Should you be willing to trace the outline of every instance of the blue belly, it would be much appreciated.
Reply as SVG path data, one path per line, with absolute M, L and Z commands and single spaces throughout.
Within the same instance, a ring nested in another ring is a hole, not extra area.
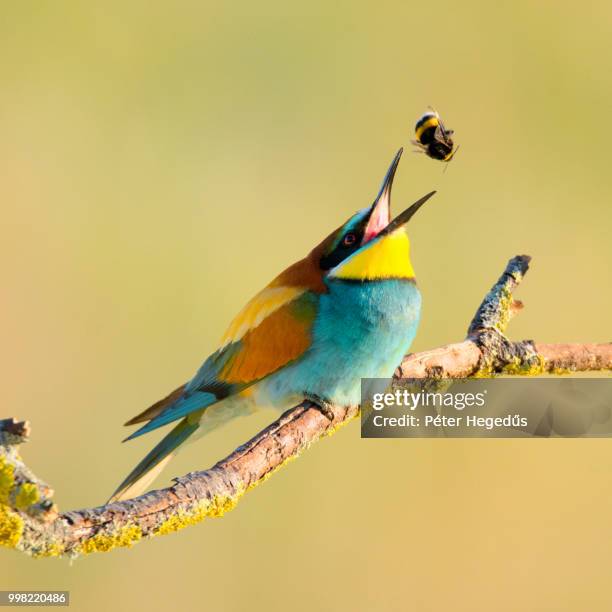
M 316 320 L 314 324 L 312 346 L 302 358 L 266 380 L 266 394 L 273 403 L 280 405 L 307 392 L 341 405 L 359 404 L 362 378 L 390 378 L 408 350 L 416 333 L 420 317 L 421 297 L 415 283 L 403 280 L 385 280 L 363 283 L 335 279 L 328 281 L 329 292 L 321 296 Z

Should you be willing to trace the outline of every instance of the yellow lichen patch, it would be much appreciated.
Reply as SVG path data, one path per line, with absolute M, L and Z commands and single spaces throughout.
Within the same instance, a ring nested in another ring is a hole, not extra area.
M 499 307 L 498 311 L 499 317 L 495 327 L 503 334 L 507 328 L 509 321 L 511 317 L 513 300 L 512 292 L 507 287 L 503 287 L 501 296 L 499 302 Z M 521 279 L 517 279 L 518 282 Z
M 573 374 L 577 371 L 575 369 L 573 370 L 569 368 L 565 368 L 555 367 L 551 369 L 549 373 L 553 375 L 568 375 Z M 606 368 L 602 368 L 602 370 L 604 369 Z
M 491 366 L 487 365 L 481 367 L 469 376 L 469 378 L 479 379 L 482 378 L 493 378 L 497 375 Z
M 523 376 L 537 376 L 546 373 L 545 362 L 542 356 L 536 354 L 536 359 L 534 363 L 528 364 L 523 363 L 517 358 L 503 367 L 502 373 L 506 375 Z
M 166 535 L 180 530 L 188 526 L 194 525 L 202 521 L 206 518 L 217 518 L 222 516 L 227 512 L 233 509 L 244 492 L 243 490 L 239 490 L 234 496 L 218 496 L 209 501 L 203 502 L 191 511 L 180 510 L 160 524 L 158 528 L 154 531 L 154 535 Z
M 243 495 L 244 491 L 241 489 L 233 496 L 215 497 L 209 506 L 207 514 L 208 517 L 215 518 L 222 517 L 227 512 L 233 510 L 236 506 L 240 497 Z
M 24 483 L 19 488 L 15 496 L 15 506 L 17 509 L 24 510 L 39 501 L 40 498 L 38 488 L 32 483 Z
M 14 468 L 4 457 L 0 457 L 0 545 L 12 548 L 16 547 L 22 535 L 24 526 L 23 519 L 15 512 L 10 509 L 7 505 L 14 486 Z
M 12 511 L 5 505 L 0 504 L 0 546 L 15 548 L 18 544 L 23 532 L 24 525 L 23 520 L 18 514 Z
M 126 525 L 114 532 L 106 534 L 100 533 L 84 541 L 78 548 L 76 552 L 87 554 L 95 552 L 107 552 L 118 547 L 130 547 L 142 538 L 142 531 L 140 527 L 136 525 Z
M 190 512 L 180 511 L 170 517 L 160 524 L 160 525 L 154 532 L 155 535 L 166 535 L 180 530 L 188 526 L 194 525 L 203 520 L 207 515 L 206 510 L 202 509 L 199 509 L 191 513 Z
M 270 478 L 278 471 L 286 465 L 299 457 L 299 453 L 288 457 L 282 462 L 274 468 L 268 472 L 262 477 L 260 479 L 253 482 L 248 486 L 247 490 L 251 490 L 261 484 L 265 482 Z
M 190 510 L 180 510 L 161 523 L 154 532 L 154 535 L 166 535 L 201 522 L 207 518 L 217 518 L 234 509 L 245 492 L 264 482 L 278 470 L 289 462 L 297 458 L 297 455 L 289 457 L 275 468 L 256 481 L 251 484 L 246 488 L 239 488 L 235 494 L 231 496 L 216 496 L 211 500 L 204 501 L 194 508 Z
M 9 502 L 8 501 L 14 485 L 14 466 L 8 463 L 4 457 L 0 457 L 0 504 Z
M 47 546 L 43 549 L 33 552 L 32 556 L 36 558 L 53 557 L 60 557 L 64 554 L 65 550 L 64 546 L 58 543 L 52 543 Z
M 542 355 L 536 354 L 534 359 L 531 363 L 522 361 L 519 357 L 515 357 L 508 363 L 503 366 L 500 371 L 496 372 L 490 364 L 484 365 L 478 370 L 472 374 L 469 378 L 494 378 L 500 375 L 511 376 L 522 376 L 533 377 L 540 376 L 547 373 L 546 363 Z M 558 374 L 570 373 L 567 371 L 551 372 Z

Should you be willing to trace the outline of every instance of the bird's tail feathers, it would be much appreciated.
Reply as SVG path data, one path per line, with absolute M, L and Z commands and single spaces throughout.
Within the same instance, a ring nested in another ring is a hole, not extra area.
M 128 426 L 151 420 L 155 418 L 171 405 L 180 399 L 184 393 L 186 385 L 183 384 L 162 399 L 158 401 L 148 408 L 126 422 L 124 425 Z
M 132 440 L 133 439 L 179 419 L 202 410 L 218 402 L 219 398 L 212 392 L 197 391 L 188 395 L 184 395 L 178 399 L 172 401 L 156 416 L 147 423 L 128 436 L 124 441 Z
M 111 497 L 108 503 L 128 499 L 139 495 L 144 492 L 151 483 L 159 474 L 175 453 L 174 451 L 194 433 L 199 427 L 199 420 L 194 421 L 187 416 L 178 424 L 152 449 L 124 480 Z

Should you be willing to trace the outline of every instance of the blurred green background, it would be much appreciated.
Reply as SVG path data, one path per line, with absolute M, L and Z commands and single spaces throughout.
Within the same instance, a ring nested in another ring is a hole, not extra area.
M 424 298 L 424 316 L 414 351 L 461 339 L 478 302 L 514 253 L 533 255 L 532 269 L 519 292 L 527 307 L 511 325 L 511 336 L 546 341 L 602 341 L 610 339 L 611 128 L 606 114 L 612 103 L 610 37 L 611 3 L 442 1 L 432 3 L 140 2 L 3 2 L 0 13 L 0 173 L 2 290 L 0 323 L 3 415 L 31 419 L 34 437 L 23 453 L 37 473 L 55 486 L 61 509 L 100 504 L 156 439 L 155 435 L 121 446 L 122 422 L 189 378 L 215 345 L 230 318 L 252 294 L 358 209 L 369 204 L 397 147 L 408 146 L 393 192 L 397 212 L 434 187 L 439 193 L 411 224 L 414 262 Z M 125 550 L 70 561 L 34 560 L 10 551 L 0 551 L 0 589 L 70 589 L 75 610 L 179 609 L 258 610 L 610 610 L 612 444 L 607 440 L 361 440 L 356 421 L 254 490 L 226 517 Z M 232 425 L 185 450 L 158 481 L 206 467 L 274 417 L 268 412 Z M 445 174 L 441 164 L 410 153 L 413 123 L 429 104 L 437 107 L 462 148 Z

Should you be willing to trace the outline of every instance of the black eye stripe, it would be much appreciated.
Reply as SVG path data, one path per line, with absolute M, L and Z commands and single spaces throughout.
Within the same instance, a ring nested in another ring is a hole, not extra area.
M 359 228 L 357 230 L 347 232 L 337 244 L 337 246 L 320 260 L 320 265 L 321 269 L 326 270 L 333 268 L 359 248 L 363 235 L 363 229 Z

